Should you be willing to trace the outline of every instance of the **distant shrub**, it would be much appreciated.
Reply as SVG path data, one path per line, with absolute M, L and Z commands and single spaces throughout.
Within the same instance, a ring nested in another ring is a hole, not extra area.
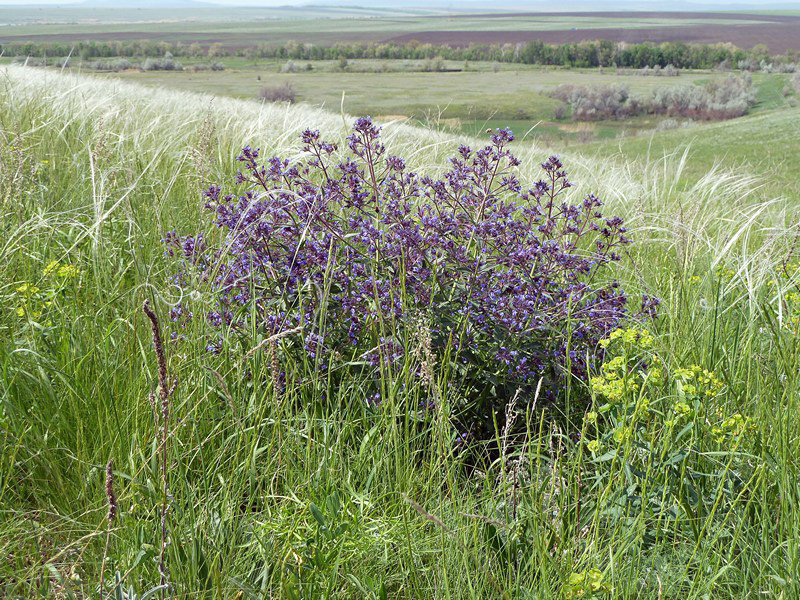
M 296 92 L 293 86 L 290 83 L 286 82 L 282 84 L 273 86 L 266 86 L 261 89 L 259 93 L 259 98 L 264 101 L 271 102 L 276 102 L 295 103 L 297 98 Z
M 122 58 L 112 60 L 100 60 L 82 63 L 81 67 L 86 69 L 102 71 L 112 71 L 117 72 L 126 70 L 134 67 L 128 59 Z
M 744 115 L 755 102 L 756 98 L 752 85 L 752 79 L 748 73 L 739 77 L 731 75 L 720 81 L 714 80 L 703 86 L 685 86 L 657 89 L 645 103 L 648 113 L 661 114 L 709 120 L 729 119 Z
M 793 73 L 799 70 L 796 63 L 790 62 L 786 62 L 768 63 L 763 59 L 760 64 L 760 71 L 767 73 Z
M 800 94 L 800 72 L 794 74 L 790 81 L 796 93 Z
M 206 63 L 199 63 L 195 64 L 190 67 L 191 71 L 195 72 L 210 71 L 223 71 L 226 69 L 223 63 L 215 62 L 210 64 Z
M 445 64 L 444 60 L 440 57 L 436 57 L 431 59 L 426 59 L 422 64 L 420 68 L 423 72 L 440 72 L 445 70 Z
M 582 86 L 560 85 L 550 95 L 570 105 L 575 120 L 586 121 L 620 119 L 642 114 L 655 114 L 708 120 L 733 118 L 746 114 L 756 100 L 750 74 L 731 76 L 721 80 L 713 80 L 704 86 L 691 85 L 659 88 L 645 96 L 633 97 L 625 85 L 597 86 Z
M 207 207 L 219 232 L 182 237 L 171 231 L 166 237 L 169 253 L 181 259 L 184 270 L 176 280 L 204 286 L 216 303 L 203 317 L 220 332 L 209 343 L 210 351 L 233 351 L 241 341 L 243 353 L 270 336 L 285 336 L 291 360 L 311 362 L 317 369 L 339 375 L 343 369 L 357 368 L 368 381 L 378 382 L 378 373 L 410 371 L 430 385 L 430 397 L 420 399 L 426 407 L 441 401 L 434 391 L 439 365 L 460 388 L 455 417 L 489 436 L 493 430 L 492 417 L 521 389 L 530 400 L 538 387 L 542 398 L 559 399 L 569 374 L 585 378 L 601 350 L 598 343 L 628 317 L 628 298 L 610 274 L 610 266 L 621 259 L 621 249 L 630 243 L 622 219 L 602 216 L 602 201 L 591 194 L 573 204 L 561 196 L 571 185 L 559 159 L 551 156 L 543 165 L 544 178 L 525 190 L 513 172 L 520 162 L 507 149 L 514 136 L 508 130 L 497 130 L 488 146 L 476 151 L 462 145 L 441 180 L 410 172 L 402 158 L 387 155 L 378 128 L 367 118 L 360 118 L 348 140 L 349 153 L 342 156 L 314 130 L 301 134 L 307 160 L 297 163 L 276 157 L 261 162 L 259 150 L 245 147 L 238 159 L 244 168 L 237 181 L 250 187 L 243 195 L 226 195 L 215 185 L 206 191 Z M 178 326 L 191 316 L 192 308 L 181 306 L 173 311 Z M 657 302 L 647 298 L 644 311 L 652 315 Z
M 668 64 L 662 69 L 661 74 L 669 77 L 678 76 L 680 73 L 678 69 L 672 65 Z
M 576 120 L 585 121 L 620 119 L 637 114 L 640 110 L 638 103 L 630 94 L 627 86 L 621 84 L 592 86 L 577 86 L 563 83 L 551 92 L 551 96 L 571 106 L 573 116 Z
M 739 70 L 754 72 L 760 70 L 760 63 L 756 59 L 752 57 L 748 57 L 748 58 L 738 61 L 737 65 Z
M 293 61 L 289 60 L 284 64 L 280 67 L 279 72 L 282 73 L 294 73 L 298 71 L 298 69 L 296 65 Z
M 133 68 L 132 63 L 128 59 L 124 58 L 119 58 L 114 60 L 111 64 L 111 68 L 115 71 L 120 71 L 127 70 Z
M 646 66 L 640 69 L 628 69 L 630 70 L 617 69 L 617 75 L 624 75 L 653 76 L 660 77 L 667 77 L 678 76 L 680 73 L 678 69 L 671 64 L 669 64 L 663 67 L 657 64 L 654 67 Z
M 166 53 L 164 57 L 160 59 L 148 58 L 142 63 L 141 68 L 144 71 L 182 71 L 183 67 L 181 63 L 174 60 L 173 56 L 169 53 Z

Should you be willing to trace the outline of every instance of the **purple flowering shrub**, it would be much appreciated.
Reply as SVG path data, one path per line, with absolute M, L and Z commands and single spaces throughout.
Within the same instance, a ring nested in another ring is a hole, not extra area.
M 628 240 L 622 218 L 604 218 L 599 199 L 592 194 L 572 205 L 561 198 L 571 185 L 557 156 L 543 163 L 544 177 L 526 190 L 513 172 L 520 162 L 507 148 L 514 138 L 509 130 L 498 130 L 480 151 L 462 145 L 441 179 L 413 173 L 400 157 L 388 155 L 381 141 L 379 128 L 368 118 L 359 118 L 347 142 L 349 152 L 337 159 L 336 146 L 322 140 L 318 131 L 305 131 L 301 136 L 307 160 L 296 163 L 277 157 L 262 160 L 257 149 L 243 148 L 237 183 L 247 188 L 240 195 L 225 194 L 215 185 L 206 191 L 207 207 L 222 235 L 167 236 L 169 252 L 183 257 L 185 268 L 211 289 L 217 306 L 204 317 L 222 332 L 239 331 L 253 346 L 253 331 L 260 339 L 299 327 L 289 351 L 323 369 L 355 364 L 388 368 L 410 363 L 421 323 L 425 323 L 427 344 L 450 381 L 463 385 L 461 419 L 486 418 L 517 391 L 537 388 L 556 400 L 568 372 L 584 378 L 599 350 L 596 343 L 627 318 L 627 297 L 608 273 Z M 173 318 L 184 322 L 191 314 L 180 307 Z

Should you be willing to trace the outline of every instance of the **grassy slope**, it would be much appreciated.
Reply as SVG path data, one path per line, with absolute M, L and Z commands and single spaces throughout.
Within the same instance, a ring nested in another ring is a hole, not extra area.
M 614 156 L 627 161 L 636 160 L 643 156 L 658 157 L 689 149 L 691 158 L 688 162 L 685 175 L 695 181 L 716 164 L 760 176 L 773 195 L 786 194 L 795 199 L 800 199 L 800 181 L 796 175 L 800 170 L 800 107 L 786 107 L 775 110 L 769 110 L 727 122 L 700 124 L 687 128 L 655 133 L 604 144 L 592 144 L 585 148 L 586 153 L 595 153 L 602 156 Z
M 290 83 L 297 92 L 299 101 L 336 110 L 343 104 L 348 113 L 403 116 L 475 135 L 490 127 L 511 127 L 517 134 L 541 139 L 546 143 L 579 139 L 583 135 L 612 138 L 624 131 L 632 132 L 653 129 L 661 117 L 645 117 L 624 121 L 608 121 L 600 123 L 577 123 L 554 120 L 554 112 L 559 102 L 546 94 L 561 84 L 586 85 L 626 84 L 633 93 L 644 94 L 657 87 L 694 84 L 723 75 L 706 72 L 684 72 L 678 77 L 645 77 L 634 75 L 617 75 L 614 70 L 552 69 L 519 65 L 499 65 L 496 73 L 490 63 L 473 63 L 466 72 L 404 72 L 413 68 L 420 70 L 423 61 L 352 61 L 348 72 L 337 72 L 335 63 L 328 61 L 314 62 L 314 71 L 303 71 L 304 63 L 297 63 L 298 73 L 276 73 L 284 63 L 247 64 L 240 60 L 223 72 L 143 72 L 132 70 L 110 76 L 148 85 L 243 98 L 255 98 L 262 87 Z M 785 80 L 780 76 L 758 77 L 760 83 Z M 451 63 L 448 68 L 462 69 L 463 63 Z M 382 66 L 386 66 L 391 72 L 377 72 Z
M 446 414 L 426 425 L 419 439 L 406 429 L 406 396 L 397 389 L 382 412 L 366 409 L 364 381 L 349 378 L 332 388 L 301 365 L 287 365 L 302 381 L 277 398 L 269 382 L 269 365 L 257 355 L 246 377 L 236 356 L 212 358 L 191 342 L 169 345 L 170 369 L 180 377 L 171 440 L 170 578 L 179 597 L 288 596 L 291 588 L 308 598 L 380 597 L 381 584 L 392 598 L 557 598 L 570 572 L 599 567 L 620 598 L 743 598 L 752 594 L 797 597 L 800 514 L 796 458 L 800 453 L 797 382 L 799 360 L 794 339 L 771 331 L 768 316 L 775 290 L 767 285 L 786 249 L 785 202 L 760 197 L 755 180 L 718 171 L 684 189 L 680 162 L 627 163 L 566 156 L 577 195 L 594 189 L 630 221 L 636 242 L 622 278 L 627 287 L 656 293 L 666 300 L 657 346 L 668 364 L 700 363 L 719 372 L 729 387 L 719 407 L 752 415 L 759 431 L 731 456 L 705 440 L 698 450 L 735 463 L 746 477 L 729 496 L 723 480 L 710 479 L 713 501 L 707 512 L 685 513 L 675 504 L 676 518 L 654 521 L 648 507 L 616 503 L 632 474 L 613 466 L 598 489 L 580 477 L 609 463 L 594 464 L 568 437 L 551 436 L 537 412 L 529 417 L 529 478 L 520 492 L 523 507 L 511 521 L 496 464 L 483 476 L 466 473 L 450 452 Z M 160 238 L 169 227 L 191 232 L 203 227 L 197 197 L 199 171 L 215 181 L 232 176 L 236 149 L 245 142 L 296 158 L 298 132 L 310 125 L 341 141 L 347 118 L 306 107 L 278 107 L 9 67 L 0 72 L 0 124 L 5 140 L 3 169 L 22 166 L 13 188 L 3 187 L 0 256 L 0 437 L 0 555 L 0 583 L 6 596 L 45 597 L 71 592 L 86 598 L 96 586 L 105 537 L 103 464 L 115 460 L 120 511 L 109 545 L 110 566 L 140 590 L 155 584 L 159 493 L 148 391 L 153 385 L 152 351 L 139 306 L 148 297 L 163 315 L 175 296 L 166 279 L 175 264 L 164 258 Z M 394 123 L 385 127 L 389 149 L 426 171 L 436 169 L 462 139 Z M 82 276 L 64 285 L 43 317 L 18 318 L 21 284 L 50 286 L 41 269 L 55 259 L 80 265 Z M 547 149 L 522 146 L 520 176 L 532 180 Z M 518 550 L 496 551 L 487 523 L 502 521 L 498 539 L 524 539 Z M 445 523 L 447 533 L 403 499 L 406 494 Z M 734 271 L 722 285 L 713 272 L 718 263 Z

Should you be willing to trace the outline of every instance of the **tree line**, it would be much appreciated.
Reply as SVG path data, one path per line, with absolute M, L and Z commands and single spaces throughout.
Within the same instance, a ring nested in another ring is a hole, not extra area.
M 726 65 L 733 67 L 742 61 L 773 61 L 797 62 L 800 52 L 793 51 L 783 55 L 772 55 L 764 44 L 745 50 L 728 43 L 712 44 L 690 44 L 682 42 L 648 43 L 632 44 L 603 40 L 554 45 L 535 40 L 526 43 L 476 44 L 460 47 L 413 42 L 399 43 L 339 43 L 327 46 L 308 43 L 290 42 L 278 45 L 266 43 L 234 48 L 218 43 L 207 45 L 147 40 L 101 41 L 88 40 L 76 42 L 14 42 L 0 45 L 0 49 L 6 56 L 57 57 L 73 56 L 84 60 L 117 57 L 162 57 L 169 53 L 175 57 L 208 58 L 239 56 L 255 59 L 317 60 L 368 59 L 409 59 L 414 60 L 440 58 L 445 60 L 498 62 L 576 67 L 615 67 L 639 68 L 671 65 L 677 68 L 700 69 Z

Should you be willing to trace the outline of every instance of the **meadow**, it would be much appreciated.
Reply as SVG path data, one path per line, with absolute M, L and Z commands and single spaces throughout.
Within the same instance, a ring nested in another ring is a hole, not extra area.
M 261 89 L 289 84 L 296 93 L 296 101 L 340 113 L 370 115 L 385 121 L 402 121 L 455 134 L 480 135 L 488 128 L 510 127 L 518 134 L 519 142 L 562 148 L 605 157 L 620 156 L 631 162 L 645 155 L 656 159 L 690 150 L 691 159 L 682 175 L 692 184 L 717 164 L 761 177 L 774 193 L 800 197 L 795 172 L 798 154 L 797 95 L 790 87 L 790 75 L 777 73 L 753 73 L 757 101 L 749 115 L 717 124 L 653 115 L 581 123 L 569 118 L 556 118 L 560 102 L 550 95 L 559 85 L 590 86 L 624 85 L 634 94 L 645 94 L 664 87 L 704 84 L 724 79 L 728 73 L 708 70 L 684 70 L 676 77 L 643 77 L 632 70 L 559 68 L 499 63 L 441 61 L 441 71 L 428 71 L 433 61 L 351 59 L 343 72 L 336 61 L 262 61 L 230 57 L 221 59 L 227 68 L 221 72 L 191 72 L 192 60 L 184 60 L 186 71 L 176 72 L 128 70 L 120 73 L 96 74 L 155 87 L 205 93 L 243 99 L 257 98 Z M 678 128 L 664 130 L 665 121 Z M 293 65 L 294 72 L 285 72 L 287 65 Z
M 200 194 L 213 182 L 238 195 L 250 184 L 234 184 L 243 146 L 261 149 L 260 158 L 286 157 L 281 182 L 260 198 L 279 199 L 290 178 L 308 178 L 296 192 L 325 194 L 318 166 L 292 174 L 289 166 L 314 158 L 312 128 L 337 144 L 331 164 L 349 157 L 365 169 L 365 146 L 350 140 L 355 120 L 331 100 L 323 107 L 277 104 L 139 84 L 150 74 L 131 75 L 131 81 L 8 65 L 0 67 L 0 332 L 0 588 L 4 597 L 49 597 L 356 598 L 793 598 L 800 595 L 798 455 L 800 451 L 797 224 L 796 172 L 774 146 L 793 147 L 796 109 L 772 109 L 723 123 L 697 126 L 699 158 L 677 151 L 685 141 L 678 131 L 618 145 L 553 148 L 532 137 L 509 144 L 514 155 L 497 193 L 511 199 L 516 177 L 524 190 L 555 173 L 550 155 L 557 152 L 572 184 L 561 198 L 580 207 L 589 193 L 603 200 L 602 213 L 622 217 L 632 242 L 588 286 L 569 288 L 577 295 L 622 289 L 631 312 L 577 355 L 558 345 L 550 373 L 519 382 L 489 357 L 460 360 L 494 342 L 477 336 L 465 353 L 441 341 L 434 326 L 385 316 L 381 293 L 362 305 L 378 335 L 376 351 L 325 354 L 313 320 L 271 334 L 260 325 L 247 294 L 268 294 L 268 282 L 241 277 L 245 310 L 225 328 L 210 316 L 227 300 L 194 258 L 196 248 L 237 240 L 213 223 L 228 200 Z M 382 123 L 380 141 L 409 168 L 431 177 L 442 177 L 461 144 L 479 149 L 491 140 L 390 119 Z M 324 264 L 297 297 L 316 298 L 322 328 L 327 304 L 345 289 Z M 355 175 L 352 200 L 358 208 L 359 186 L 395 195 L 405 182 Z M 722 139 L 755 147 L 717 165 L 712 145 Z M 281 250 L 291 261 L 311 240 L 300 226 L 298 244 Z M 507 74 L 488 71 L 483 81 L 503 90 Z M 555 330 L 584 319 L 569 311 Z M 575 258 L 594 256 L 589 245 L 574 248 Z M 640 311 L 633 306 L 643 297 L 661 299 Z M 475 405 L 477 375 L 493 383 L 484 387 Z M 545 82 L 551 73 L 532 70 L 524 75 Z M 367 254 L 358 268 L 378 267 Z
M 616 75 L 613 69 L 601 74 L 598 70 L 556 69 L 486 63 L 468 63 L 464 72 L 464 63 L 443 62 L 443 72 L 424 72 L 424 61 L 394 61 L 354 60 L 348 62 L 347 70 L 342 72 L 333 61 L 296 62 L 296 73 L 280 73 L 287 61 L 237 65 L 222 72 L 197 73 L 149 72 L 126 71 L 112 76 L 147 85 L 190 91 L 198 91 L 246 99 L 256 98 L 262 87 L 289 84 L 297 91 L 297 101 L 351 114 L 368 114 L 446 127 L 474 135 L 496 122 L 511 123 L 521 133 L 549 135 L 549 140 L 577 138 L 580 131 L 591 132 L 596 126 L 556 122 L 555 111 L 560 102 L 546 94 L 562 84 L 591 85 L 625 84 L 635 92 L 644 92 L 669 84 L 689 84 L 725 75 L 709 73 L 687 73 L 675 78 L 664 78 Z M 644 119 L 622 123 L 605 122 L 598 126 L 601 136 L 612 137 L 621 130 L 652 129 L 659 119 Z M 313 70 L 305 70 L 309 63 Z
M 224 71 L 192 71 L 192 65 L 200 60 L 182 60 L 185 71 L 142 71 L 134 69 L 102 75 L 156 87 L 221 95 L 244 99 L 257 98 L 262 88 L 290 85 L 296 93 L 296 101 L 351 114 L 367 114 L 386 119 L 397 119 L 471 135 L 479 134 L 488 127 L 511 126 L 522 135 L 537 138 L 546 143 L 584 143 L 597 139 L 610 140 L 621 136 L 651 133 L 664 118 L 654 115 L 616 121 L 609 120 L 593 123 L 574 123 L 571 119 L 555 118 L 560 102 L 550 95 L 559 85 L 592 86 L 624 85 L 634 94 L 644 94 L 663 87 L 703 84 L 724 79 L 728 74 L 706 70 L 682 71 L 678 77 L 643 77 L 630 70 L 618 74 L 616 69 L 575 69 L 483 62 L 438 61 L 434 71 L 432 61 L 351 59 L 343 70 L 336 61 L 261 61 L 243 58 L 223 58 Z M 788 108 L 790 100 L 782 92 L 788 86 L 789 76 L 784 74 L 755 73 L 754 82 L 759 97 L 754 111 Z

